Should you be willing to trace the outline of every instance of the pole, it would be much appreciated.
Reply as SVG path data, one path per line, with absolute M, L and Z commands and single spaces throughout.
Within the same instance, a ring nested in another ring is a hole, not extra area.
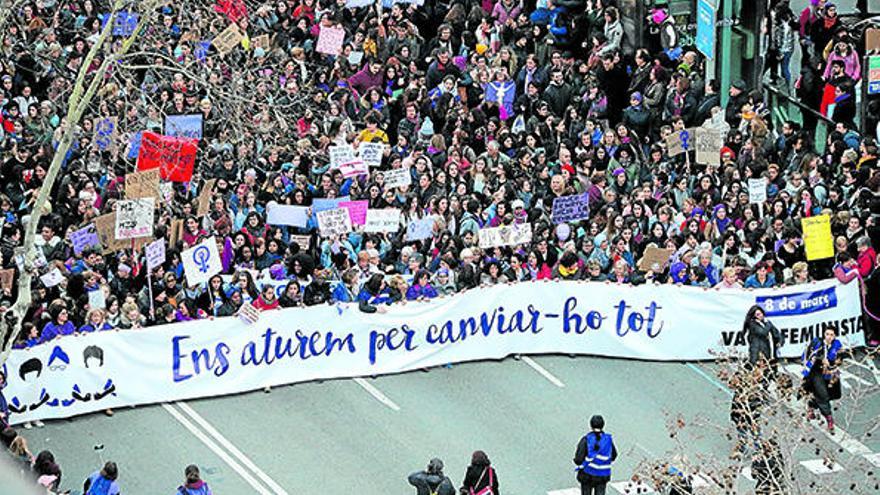
M 733 0 L 720 0 L 722 8 L 721 37 L 721 56 L 717 58 L 716 63 L 720 68 L 721 107 L 726 109 L 729 99 L 729 89 L 731 85 L 732 41 L 732 23 L 728 21 L 732 18 L 733 12 Z

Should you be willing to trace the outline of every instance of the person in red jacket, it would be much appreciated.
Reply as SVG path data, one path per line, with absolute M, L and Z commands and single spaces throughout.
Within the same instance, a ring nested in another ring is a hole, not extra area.
M 856 241 L 857 253 L 858 251 L 857 262 L 859 275 L 863 278 L 868 276 L 874 268 L 874 264 L 877 257 L 875 250 L 870 245 L 870 240 L 866 237 L 861 237 Z
M 253 304 L 254 307 L 261 311 L 271 310 L 279 308 L 279 302 L 276 296 L 274 286 L 267 284 L 263 286 L 263 287 L 260 295 Z

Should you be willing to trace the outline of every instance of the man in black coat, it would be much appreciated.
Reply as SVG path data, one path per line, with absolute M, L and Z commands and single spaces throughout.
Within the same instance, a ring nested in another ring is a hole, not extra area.
M 572 88 L 564 82 L 564 74 L 562 69 L 558 68 L 554 68 L 551 72 L 551 81 L 544 93 L 543 99 L 549 104 L 551 110 L 557 116 L 562 117 L 570 101 L 573 94 Z
M 608 105 L 608 118 L 610 122 L 619 122 L 623 109 L 627 107 L 628 103 L 628 98 L 627 89 L 629 86 L 629 77 L 617 59 L 618 55 L 610 53 L 603 56 L 602 65 L 599 69 L 597 75 L 598 84 L 600 88 L 607 97 Z

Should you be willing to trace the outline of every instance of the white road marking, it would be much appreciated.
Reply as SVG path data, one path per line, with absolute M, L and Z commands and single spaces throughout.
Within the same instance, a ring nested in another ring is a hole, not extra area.
M 800 461 L 800 464 L 812 473 L 819 475 L 843 471 L 845 469 L 838 462 L 831 461 L 830 465 L 826 460 L 820 459 L 814 459 L 812 460 Z
M 532 368 L 553 384 L 560 388 L 564 388 L 565 384 L 551 373 L 528 356 L 522 356 L 521 360 Z
M 741 476 L 753 482 L 755 481 L 755 480 L 752 474 L 751 467 L 747 466 L 742 468 L 741 473 L 740 471 Z
M 880 467 L 880 453 L 875 453 L 871 454 L 867 454 L 863 456 L 868 462 L 877 467 Z
M 864 362 L 862 362 L 848 358 L 844 361 L 848 364 L 856 366 L 866 370 L 870 373 L 878 384 L 880 384 L 880 372 L 877 368 L 873 361 L 869 359 Z
M 547 495 L 581 495 L 581 488 L 568 488 L 570 489 L 565 489 L 549 491 L 548 490 Z
M 250 459 L 245 455 L 233 444 L 218 431 L 210 423 L 187 404 L 183 402 L 174 403 L 186 414 L 194 420 L 210 435 L 235 457 L 246 467 L 256 474 L 273 492 L 279 495 L 289 495 L 289 493 L 263 471 Z
M 169 404 L 161 404 L 164 409 L 199 440 L 212 451 L 231 468 L 258 493 L 262 495 L 273 495 L 272 491 L 266 488 L 255 479 L 236 461 L 232 458 L 220 447 L 197 428 L 184 416 Z
M 395 411 L 400 411 L 400 407 L 374 386 L 368 382 L 363 378 L 354 378 L 354 381 L 380 402 Z

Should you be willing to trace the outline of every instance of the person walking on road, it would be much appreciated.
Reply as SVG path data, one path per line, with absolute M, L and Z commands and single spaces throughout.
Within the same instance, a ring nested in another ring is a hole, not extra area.
M 456 495 L 454 486 L 450 479 L 443 474 L 443 461 L 437 458 L 432 458 L 428 464 L 425 470 L 412 473 L 408 478 L 409 483 L 416 488 L 416 495 Z
M 754 367 L 760 363 L 769 364 L 771 368 L 771 378 L 773 374 L 777 352 L 782 343 L 781 335 L 775 325 L 766 318 L 764 309 L 759 306 L 755 305 L 748 311 L 744 323 L 744 329 L 749 346 L 749 364 Z
M 485 452 L 478 450 L 472 454 L 472 458 L 470 466 L 468 466 L 462 486 L 460 489 L 460 494 L 465 495 L 499 495 L 498 480 L 495 470 L 491 467 L 489 459 Z
M 592 431 L 582 438 L 578 444 L 574 461 L 577 466 L 577 478 L 581 485 L 581 495 L 606 495 L 606 484 L 610 481 L 612 464 L 616 459 L 618 454 L 611 435 L 603 431 L 605 423 L 604 418 L 600 415 L 594 415 L 590 420 L 590 427 Z
M 804 367 L 802 371 L 804 390 L 813 396 L 808 400 L 807 409 L 807 416 L 810 420 L 814 419 L 814 409 L 818 408 L 826 420 L 829 432 L 834 434 L 834 423 L 830 401 L 841 398 L 841 389 L 838 366 L 840 358 L 839 354 L 842 346 L 841 342 L 836 338 L 836 331 L 832 328 L 826 328 L 823 338 L 814 338 L 802 356 Z
M 185 468 L 185 484 L 178 487 L 178 490 L 175 495 L 213 495 L 211 490 L 207 483 L 200 478 L 200 471 L 197 465 L 190 465 Z

